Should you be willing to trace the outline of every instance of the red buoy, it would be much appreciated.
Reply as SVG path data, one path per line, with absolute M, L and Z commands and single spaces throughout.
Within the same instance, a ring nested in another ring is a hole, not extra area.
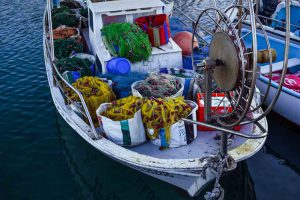
M 182 50 L 182 54 L 185 55 L 191 55 L 193 50 L 192 49 L 192 42 L 193 34 L 187 31 L 182 31 L 184 32 L 179 32 L 174 35 L 173 39 Z M 194 37 L 194 48 L 197 47 L 199 47 L 198 42 L 196 37 Z

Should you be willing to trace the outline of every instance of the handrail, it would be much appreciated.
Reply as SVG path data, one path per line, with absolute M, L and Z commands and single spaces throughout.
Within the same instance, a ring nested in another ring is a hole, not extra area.
M 52 22 L 51 7 L 51 5 L 50 0 L 47 0 L 47 8 L 48 24 L 48 30 L 51 30 L 49 35 L 50 35 L 50 41 L 51 47 L 50 52 L 51 54 L 50 53 L 50 58 L 53 62 L 54 58 L 54 45 L 53 34 L 52 29 L 53 31 Z
M 53 78 L 55 76 L 53 72 L 54 70 L 56 73 L 63 82 L 77 94 L 80 100 L 87 117 L 91 128 L 95 138 L 96 139 L 102 138 L 98 135 L 94 125 L 90 114 L 84 99 L 81 93 L 69 83 L 65 80 L 57 68 L 54 62 L 51 58 L 52 51 L 51 50 L 48 43 L 47 39 L 48 38 L 44 36 L 47 55 L 47 56 L 49 59 L 52 69 L 52 74 Z M 48 22 L 48 26 L 52 20 L 48 18 L 51 18 L 51 15 L 48 9 L 49 9 L 49 6 L 47 5 Z M 46 27 L 46 25 L 44 30 L 46 35 L 47 32 Z M 53 52 L 54 54 L 54 46 L 52 46 Z M 48 27 L 50 31 L 51 30 L 53 29 L 51 29 Z M 52 44 L 49 45 L 53 45 L 53 42 Z M 50 17 L 49 16 L 50 14 Z
M 248 139 L 259 139 L 267 137 L 268 133 L 265 129 L 262 130 L 262 127 L 258 126 L 260 128 L 263 132 L 263 133 L 259 135 L 255 135 L 245 134 L 235 131 L 225 128 L 209 124 L 202 122 L 195 121 L 190 119 L 183 118 L 182 120 L 188 123 L 197 124 L 195 125 L 205 126 L 205 127 L 214 129 L 228 133 L 238 136 Z
M 259 17 L 272 21 L 284 24 L 285 24 L 288 22 L 282 21 L 268 17 L 262 15 L 258 15 L 258 17 Z M 292 27 L 296 27 L 294 28 L 300 29 L 300 26 L 292 24 L 289 25 Z

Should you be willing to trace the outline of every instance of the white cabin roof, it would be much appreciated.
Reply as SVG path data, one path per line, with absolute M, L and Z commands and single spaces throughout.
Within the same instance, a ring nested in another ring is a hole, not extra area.
M 92 3 L 90 0 L 88 6 L 93 12 L 100 13 L 111 12 L 115 11 L 132 10 L 136 9 L 157 8 L 161 7 L 165 5 L 161 0 L 116 0 L 112 1 L 100 2 Z

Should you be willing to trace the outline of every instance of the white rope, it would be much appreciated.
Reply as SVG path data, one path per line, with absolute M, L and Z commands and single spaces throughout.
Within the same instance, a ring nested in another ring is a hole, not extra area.
M 224 157 L 226 158 L 221 158 L 221 155 L 219 155 L 219 160 L 217 164 L 216 168 L 212 168 L 215 170 L 216 176 L 214 187 L 211 192 L 207 192 L 204 196 L 205 200 L 219 200 L 223 199 L 224 195 L 224 190 L 219 183 L 224 167 L 227 162 L 228 156 Z

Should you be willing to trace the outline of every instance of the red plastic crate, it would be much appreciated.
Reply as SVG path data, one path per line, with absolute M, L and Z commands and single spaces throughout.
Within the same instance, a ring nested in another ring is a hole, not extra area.
M 217 108 L 217 107 L 220 101 L 224 96 L 226 94 L 222 93 L 213 93 L 212 96 L 212 103 L 211 110 L 215 110 L 217 109 L 217 113 L 219 113 L 220 114 L 225 112 L 225 109 L 227 109 L 229 105 L 229 100 L 228 103 L 224 102 L 226 104 L 223 106 L 220 105 L 218 109 Z M 199 93 L 198 92 L 197 97 L 198 110 L 197 113 L 198 121 L 200 122 L 204 122 L 204 100 L 201 98 L 201 94 Z M 214 129 L 199 125 L 198 128 L 198 130 L 205 131 L 213 131 Z M 241 127 L 239 126 L 235 126 L 233 129 L 237 131 L 239 131 Z M 231 106 L 229 109 L 229 112 L 233 111 L 232 110 Z M 205 95 L 203 94 L 202 94 L 203 97 Z M 213 116 L 213 111 L 212 114 Z

